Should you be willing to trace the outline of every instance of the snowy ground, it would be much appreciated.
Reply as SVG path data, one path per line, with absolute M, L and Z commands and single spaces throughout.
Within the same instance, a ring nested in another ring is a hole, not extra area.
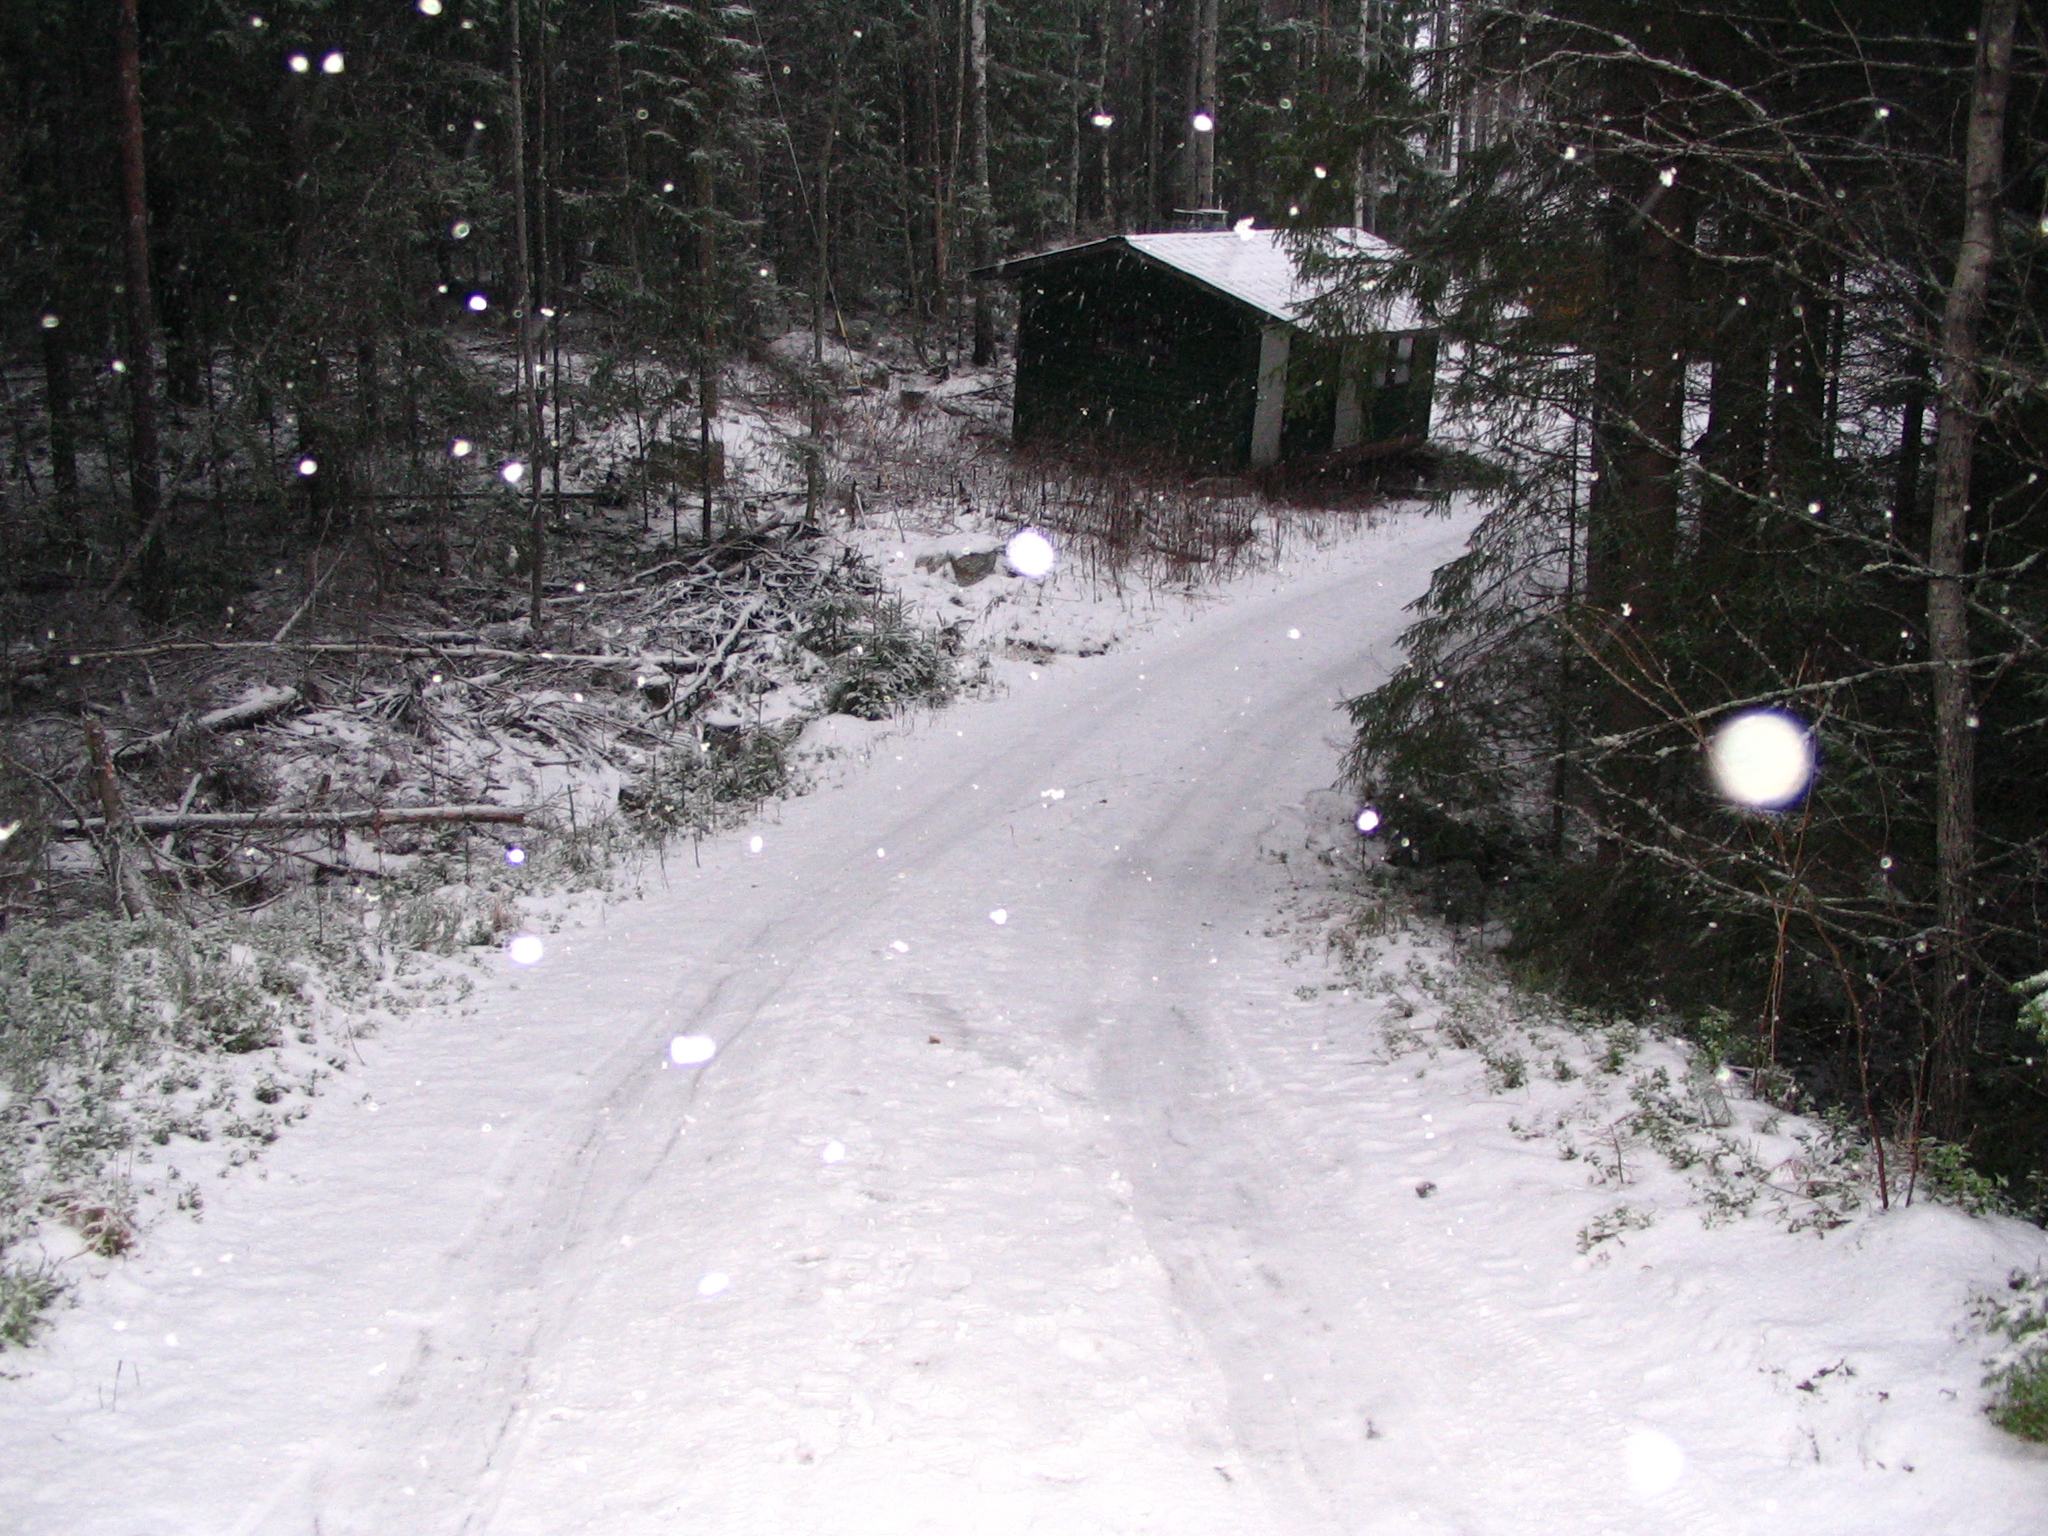
M 839 782 L 669 865 L 644 901 L 559 909 L 530 969 L 501 961 L 469 1000 L 390 1026 L 293 1134 L 210 1197 L 204 1224 L 163 1224 L 0 1382 L 0 1529 L 85 1536 L 492 1532 L 1282 1536 L 1329 1533 L 2032 1532 L 2048 1526 L 2048 1453 L 2003 1438 L 1983 1420 L 1969 1298 L 2048 1253 L 2038 1230 L 1923 1206 L 1794 1236 L 1765 1212 L 1705 1231 L 1678 1176 L 1639 1175 L 1625 1199 L 1658 1220 L 1581 1253 L 1577 1235 L 1622 1197 L 1597 1186 L 1597 1048 L 1559 1035 L 1541 1049 L 1578 1070 L 1503 1089 L 1474 1051 L 1425 1047 L 1442 990 L 1353 987 L 1295 942 L 1317 919 L 1300 874 L 1342 741 L 1331 703 L 1385 674 L 1405 605 L 1464 537 L 1465 521 L 1409 517 L 1194 607 L 1169 607 L 1104 657 L 1006 664 L 1007 694 L 884 731 L 853 730 Z M 1429 946 L 1394 935 L 1380 965 L 1427 962 Z M 1760 1106 L 1738 1102 L 1736 1133 L 1773 1141 Z M 708 1065 L 675 1065 L 678 1036 L 716 1044 Z

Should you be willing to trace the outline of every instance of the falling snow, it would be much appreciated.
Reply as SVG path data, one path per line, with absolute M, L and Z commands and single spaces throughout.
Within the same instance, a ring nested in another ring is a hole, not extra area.
M 701 1035 L 676 1036 L 670 1043 L 668 1054 L 671 1062 L 679 1066 L 689 1066 L 700 1065 L 711 1061 L 717 1052 L 717 1044 L 710 1037 Z
M 1026 529 L 1019 532 L 1009 540 L 1005 550 L 1006 557 L 1012 569 L 1024 577 L 1036 579 L 1049 575 L 1057 562 L 1057 553 L 1050 539 L 1035 529 Z

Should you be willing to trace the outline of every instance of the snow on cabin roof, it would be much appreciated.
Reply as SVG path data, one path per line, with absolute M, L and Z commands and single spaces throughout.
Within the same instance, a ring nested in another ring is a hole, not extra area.
M 1305 305 L 1321 291 L 1321 285 L 1304 283 L 1280 230 L 1246 229 L 1237 230 L 1119 235 L 1013 259 L 975 270 L 970 276 L 1014 278 L 1043 265 L 1124 247 L 1274 319 L 1300 325 Z M 1393 257 L 1396 248 L 1382 239 L 1357 228 L 1338 228 L 1319 232 L 1326 238 L 1370 256 Z M 1419 329 L 1420 321 L 1412 302 L 1397 300 L 1384 317 L 1375 317 L 1375 329 L 1393 331 Z

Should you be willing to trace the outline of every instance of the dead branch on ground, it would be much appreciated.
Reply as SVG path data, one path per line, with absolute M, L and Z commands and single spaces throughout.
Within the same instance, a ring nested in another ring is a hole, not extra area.
M 426 824 L 465 823 L 523 824 L 530 808 L 483 805 L 457 805 L 311 812 L 272 811 L 247 813 L 213 813 L 205 812 L 128 814 L 125 823 L 144 833 L 223 831 L 331 829 Z M 97 817 L 50 822 L 51 834 L 63 837 L 97 837 L 107 832 L 107 818 Z

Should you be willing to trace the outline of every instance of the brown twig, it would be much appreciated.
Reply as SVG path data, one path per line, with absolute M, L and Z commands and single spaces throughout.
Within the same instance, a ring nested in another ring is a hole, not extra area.
M 137 868 L 124 856 L 123 839 L 134 832 L 134 824 L 123 803 L 117 777 L 103 728 L 88 716 L 82 726 L 91 764 L 94 789 L 103 813 L 94 827 L 80 826 L 81 832 L 96 836 L 117 902 L 131 920 L 156 916 L 156 906 Z
M 758 596 L 745 603 L 738 618 L 703 667 L 697 680 L 688 691 L 678 694 L 670 709 L 679 718 L 686 718 L 689 710 L 718 681 L 723 664 L 742 633 L 754 619 L 763 605 L 764 599 Z
M 305 598 L 273 636 L 271 643 L 275 645 L 283 643 L 290 632 L 314 603 L 327 582 L 338 569 L 343 559 L 343 554 L 338 552 L 325 571 L 319 574 L 310 586 Z
M 522 824 L 529 813 L 528 808 L 485 805 L 453 805 L 314 812 L 194 813 L 162 813 L 120 816 L 120 823 L 145 832 L 334 829 L 364 826 L 374 827 L 419 824 L 471 823 Z M 106 831 L 110 820 L 104 817 L 51 822 L 52 835 L 70 837 L 97 837 Z
M 658 668 L 672 672 L 694 670 L 702 664 L 697 657 L 512 650 L 481 646 L 446 646 L 376 642 L 179 641 L 116 649 L 50 654 L 5 663 L 8 675 L 19 676 L 44 671 L 57 664 L 82 665 L 176 654 L 269 651 L 309 655 L 373 655 L 398 659 L 489 660 L 528 665 L 572 665 L 625 670 Z

